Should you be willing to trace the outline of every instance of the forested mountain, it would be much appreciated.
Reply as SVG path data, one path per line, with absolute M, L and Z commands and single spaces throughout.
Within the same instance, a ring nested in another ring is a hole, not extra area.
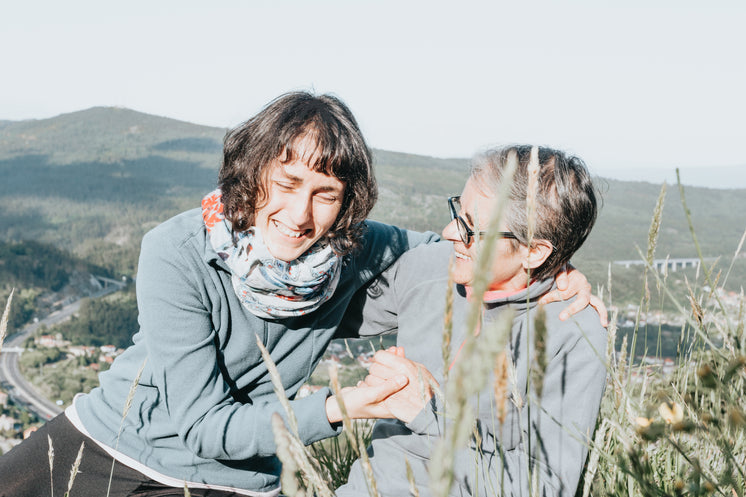
M 34 240 L 66 249 L 88 262 L 109 268 L 119 274 L 134 275 L 140 239 L 147 230 L 182 210 L 198 206 L 201 197 L 215 187 L 225 129 L 206 127 L 124 109 L 99 107 L 42 120 L 0 121 L 0 241 Z M 414 229 L 439 231 L 448 220 L 445 196 L 460 192 L 468 172 L 468 159 L 441 159 L 378 150 L 374 152 L 381 197 L 371 217 Z M 592 270 L 596 281 L 605 281 L 609 261 L 638 258 L 637 246 L 645 253 L 650 222 L 661 185 L 597 179 L 604 200 L 600 217 L 591 237 L 574 261 Z M 684 194 L 704 257 L 732 257 L 745 226 L 746 191 L 687 187 Z M 676 185 L 669 185 L 656 257 L 695 257 L 696 253 Z
M 0 302 L 6 302 L 12 289 L 16 289 L 9 319 L 10 330 L 15 330 L 30 319 L 38 309 L 41 302 L 37 302 L 37 297 L 45 293 L 60 292 L 67 287 L 76 287 L 69 290 L 78 296 L 89 289 L 89 275 L 110 276 L 109 270 L 79 259 L 66 251 L 49 244 L 42 243 L 32 240 L 14 242 L 0 242 Z

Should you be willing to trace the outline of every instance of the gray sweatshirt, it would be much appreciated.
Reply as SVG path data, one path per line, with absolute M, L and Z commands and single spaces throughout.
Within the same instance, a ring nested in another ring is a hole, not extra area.
M 468 446 L 455 455 L 455 479 L 449 495 L 496 495 L 529 496 L 529 471 L 538 478 L 538 495 L 573 497 L 587 456 L 587 442 L 593 430 L 605 386 L 606 370 L 600 355 L 606 352 L 606 333 L 596 312 L 590 307 L 561 323 L 557 316 L 569 303 L 561 302 L 545 305 L 548 333 L 546 354 L 547 366 L 541 399 L 536 399 L 536 392 L 527 390 L 528 362 L 534 355 L 533 319 L 537 299 L 552 287 L 553 279 L 533 283 L 527 290 L 485 303 L 483 330 L 489 330 L 489 322 L 509 308 L 514 314 L 509 354 L 515 367 L 515 380 L 509 391 L 518 393 L 508 403 L 507 418 L 501 427 L 497 421 L 492 377 L 478 397 L 472 400 L 477 415 L 476 424 L 479 440 L 473 437 Z M 370 334 L 398 330 L 398 345 L 403 346 L 407 357 L 426 366 L 445 390 L 450 386 L 443 383 L 443 362 L 441 349 L 444 310 L 446 299 L 448 261 L 453 251 L 450 241 L 412 249 L 402 257 L 365 292 L 359 292 L 345 319 L 346 333 Z M 449 422 L 440 402 L 433 399 L 410 424 L 395 420 L 379 420 L 374 427 L 373 440 L 368 450 L 380 494 L 384 497 L 410 496 L 405 461 L 411 466 L 420 497 L 433 494 L 429 487 L 428 468 L 433 448 Z M 456 354 L 465 337 L 465 323 L 469 305 L 462 285 L 454 287 L 452 357 Z M 337 490 L 338 497 L 369 495 L 359 460 L 353 466 L 348 483 Z M 534 397 L 529 410 L 527 401 L 529 396 Z

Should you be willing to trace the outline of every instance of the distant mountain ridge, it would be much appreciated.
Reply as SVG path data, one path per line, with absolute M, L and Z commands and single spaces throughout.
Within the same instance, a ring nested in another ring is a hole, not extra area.
M 90 162 L 104 159 L 108 161 L 135 160 L 155 154 L 167 155 L 171 152 L 185 152 L 191 154 L 207 154 L 212 158 L 222 151 L 222 141 L 228 129 L 205 126 L 119 107 L 93 107 L 88 109 L 59 115 L 51 118 L 16 121 L 0 121 L 0 160 L 29 155 L 44 155 L 51 164 L 68 164 L 72 162 Z M 381 150 L 374 150 L 377 160 L 396 166 L 434 167 L 439 168 L 468 167 L 468 159 L 445 159 Z
M 202 196 L 215 187 L 225 129 L 204 126 L 121 108 L 98 107 L 40 120 L 0 121 L 0 241 L 30 239 L 58 245 L 94 263 L 128 275 L 135 272 L 141 236 L 149 229 L 182 210 L 198 206 Z M 379 201 L 370 217 L 413 229 L 439 231 L 449 220 L 445 197 L 459 193 L 468 174 L 469 160 L 436 158 L 374 149 L 374 159 L 379 186 Z M 603 268 L 612 260 L 639 258 L 637 246 L 645 253 L 651 217 L 661 186 L 649 183 L 598 179 L 604 206 L 591 236 L 575 260 L 597 263 Z M 731 257 L 743 232 L 746 207 L 746 190 L 722 190 L 688 187 L 684 191 L 704 257 Z M 692 257 L 697 255 L 675 184 L 668 187 L 656 257 Z
M 89 109 L 60 115 L 47 119 L 10 122 L 0 128 L 0 160 L 35 154 L 46 156 L 49 163 L 62 165 L 77 162 L 114 162 L 124 160 L 135 160 L 155 154 L 169 156 L 169 152 L 180 152 L 179 147 L 169 147 L 169 144 L 195 142 L 203 145 L 188 152 L 213 154 L 221 149 L 225 129 L 203 126 L 117 107 L 94 107 Z
M 746 189 L 746 162 L 740 165 L 722 166 L 694 167 L 680 168 L 679 173 L 681 181 L 684 185 L 695 185 L 699 187 L 717 189 Z M 654 167 L 650 168 L 621 168 L 605 170 L 605 176 L 623 181 L 639 181 L 644 177 L 646 182 L 660 185 L 664 182 L 671 184 L 676 184 L 676 168 L 667 168 Z

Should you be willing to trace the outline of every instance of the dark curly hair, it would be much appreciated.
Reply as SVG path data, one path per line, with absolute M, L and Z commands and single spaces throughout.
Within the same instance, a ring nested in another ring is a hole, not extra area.
M 314 162 L 308 165 L 315 171 L 333 176 L 346 184 L 340 214 L 326 236 L 337 254 L 345 255 L 359 245 L 362 233 L 362 224 L 375 204 L 378 190 L 372 166 L 372 155 L 349 108 L 339 99 L 330 95 L 316 96 L 307 92 L 292 92 L 280 96 L 271 102 L 252 118 L 227 133 L 224 142 L 223 159 L 219 174 L 218 183 L 221 190 L 225 216 L 231 223 L 234 231 L 245 231 L 253 225 L 256 211 L 268 200 L 267 182 L 271 164 L 276 160 L 286 163 L 300 158 L 296 149 L 302 138 L 311 137 L 316 146 L 312 155 Z

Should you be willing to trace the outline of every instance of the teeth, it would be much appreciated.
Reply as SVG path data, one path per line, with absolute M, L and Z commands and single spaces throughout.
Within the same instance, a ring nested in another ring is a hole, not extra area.
M 458 253 L 460 252 L 454 251 L 455 255 L 457 258 L 469 261 L 471 261 L 471 257 L 469 257 L 464 254 Z
M 305 230 L 300 232 L 291 230 L 284 225 L 273 220 L 274 225 L 277 229 L 279 231 L 283 234 L 290 237 L 297 238 L 301 237 L 305 232 Z

